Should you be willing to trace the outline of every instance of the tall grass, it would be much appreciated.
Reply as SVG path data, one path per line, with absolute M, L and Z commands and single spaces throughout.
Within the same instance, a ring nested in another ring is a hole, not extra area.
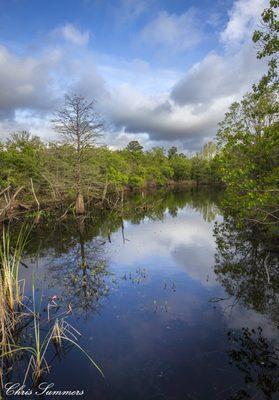
M 27 231 L 27 227 L 23 226 L 19 233 L 14 245 L 12 246 L 9 229 L 3 228 L 2 235 L 0 242 L 0 355 L 2 356 L 8 351 L 10 351 L 15 338 L 15 331 L 22 316 L 20 310 L 24 293 L 24 280 L 19 280 L 19 269 L 23 251 L 28 237 Z M 2 363 L 0 368 L 4 367 Z
M 32 379 L 34 383 L 38 382 L 42 375 L 50 371 L 46 356 L 51 343 L 58 347 L 62 347 L 62 342 L 66 341 L 80 350 L 90 361 L 104 377 L 103 372 L 88 353 L 77 343 L 78 339 L 81 334 L 70 324 L 63 317 L 70 311 L 65 311 L 53 322 L 49 315 L 50 303 L 48 306 L 48 317 L 45 322 L 48 324 L 47 329 L 47 333 L 41 334 L 43 321 L 41 319 L 40 312 L 36 308 L 35 289 L 33 284 L 33 297 L 31 309 L 24 299 L 24 295 L 25 281 L 20 279 L 20 266 L 23 253 L 29 233 L 26 226 L 21 229 L 13 247 L 11 242 L 9 230 L 3 229 L 2 237 L 0 243 L 0 358 L 1 362 L 0 367 L 0 383 L 3 382 L 5 363 L 6 359 L 13 360 L 16 355 L 24 354 L 28 356 L 28 362 L 24 377 L 24 383 L 32 371 Z M 32 343 L 25 345 L 16 339 L 20 331 L 26 327 L 26 318 L 27 320 L 28 329 L 31 329 Z
M 19 280 L 19 268 L 24 248 L 26 244 L 28 236 L 28 231 L 26 226 L 23 226 L 19 233 L 14 246 L 12 246 L 10 238 L 10 233 L 8 229 L 3 228 L 2 237 L 0 244 L 0 264 L 1 268 L 0 281 L 0 290 L 6 304 L 11 312 L 15 311 L 17 307 L 21 304 L 24 293 L 24 280 Z
M 100 373 L 104 377 L 102 370 L 89 354 L 77 343 L 78 339 L 81 335 L 74 327 L 63 318 L 56 318 L 54 323 L 42 338 L 41 333 L 42 326 L 41 325 L 40 313 L 36 311 L 34 290 L 33 286 L 33 324 L 32 323 L 33 337 L 34 341 L 32 345 L 27 346 L 10 343 L 9 348 L 2 356 L 3 357 L 12 356 L 18 353 L 26 353 L 29 357 L 28 365 L 26 369 L 23 383 L 23 385 L 32 370 L 32 374 L 33 382 L 36 384 L 44 374 L 50 372 L 50 367 L 47 360 L 47 352 L 52 342 L 57 348 L 62 348 L 63 342 L 67 342 L 75 347 L 88 358 L 91 363 Z

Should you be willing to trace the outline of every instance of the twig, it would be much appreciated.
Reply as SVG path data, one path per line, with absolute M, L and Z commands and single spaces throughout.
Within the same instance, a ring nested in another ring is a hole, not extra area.
M 67 214 L 69 210 L 75 203 L 76 202 L 72 202 L 67 208 L 63 215 L 57 219 L 59 220 L 57 221 L 61 221 Z
M 24 187 L 23 186 L 19 188 L 18 188 L 12 197 L 9 201 L 7 205 L 2 209 L 1 209 L 0 213 L 0 217 L 3 213 L 4 214 L 5 211 L 9 209 L 16 197 L 19 193 Z
M 10 189 L 10 186 L 7 187 L 0 192 L 0 196 L 4 194 L 6 191 Z
M 32 178 L 30 179 L 31 183 L 31 187 L 34 198 L 37 204 L 37 208 L 39 212 L 40 209 L 40 204 L 37 197 L 35 192 L 33 183 L 33 179 Z

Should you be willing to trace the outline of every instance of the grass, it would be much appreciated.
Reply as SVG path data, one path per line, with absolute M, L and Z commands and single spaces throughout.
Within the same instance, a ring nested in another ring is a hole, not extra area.
M 2 237 L 0 241 L 0 346 L 0 354 L 2 361 L 4 354 L 11 350 L 15 340 L 15 331 L 23 315 L 20 311 L 22 303 L 24 291 L 24 280 L 19 280 L 19 268 L 22 255 L 27 239 L 27 228 L 25 225 L 21 230 L 15 242 L 14 247 L 12 246 L 10 238 L 10 233 L 8 229 L 3 228 Z M 1 369 L 1 375 L 2 377 L 3 364 L 2 362 Z
M 103 378 L 105 378 L 104 374 L 100 367 L 98 365 L 93 359 L 77 342 L 78 338 L 76 337 L 81 335 L 73 326 L 63 319 L 61 320 L 57 320 L 55 324 L 54 325 L 51 337 L 57 344 L 61 345 L 63 340 L 68 342 L 70 343 L 80 350 L 89 360 L 95 368 L 99 371 Z
M 1 287 L 1 291 L 7 305 L 12 312 L 15 308 L 21 304 L 22 299 L 24 292 L 24 280 L 19 280 L 19 269 L 23 251 L 27 242 L 28 234 L 27 226 L 23 226 L 16 240 L 14 248 L 12 247 L 10 237 L 10 232 L 3 227 L 2 239 L 0 246 L 1 279 L 0 283 Z
M 31 309 L 27 304 L 24 295 L 25 281 L 19 279 L 21 259 L 28 237 L 28 230 L 26 227 L 21 230 L 13 248 L 11 243 L 9 230 L 3 230 L 2 239 L 0 243 L 0 356 L 1 361 L 0 374 L 0 381 L 4 381 L 6 360 L 14 361 L 16 355 L 27 355 L 27 367 L 25 371 L 23 385 L 30 374 L 35 385 L 44 374 L 50 372 L 50 367 L 47 361 L 47 352 L 52 343 L 56 348 L 62 348 L 63 342 L 67 342 L 76 348 L 88 358 L 91 363 L 100 373 L 104 377 L 102 370 L 88 353 L 78 344 L 78 340 L 81 335 L 70 323 L 66 321 L 68 310 L 63 313 L 53 321 L 49 314 L 51 307 L 48 303 L 48 315 L 46 321 L 41 320 L 40 312 L 36 308 L 35 289 L 33 284 L 33 296 Z M 20 332 L 23 332 L 26 326 L 31 329 L 32 345 L 26 344 L 20 338 Z M 42 336 L 43 325 L 47 324 L 47 331 Z

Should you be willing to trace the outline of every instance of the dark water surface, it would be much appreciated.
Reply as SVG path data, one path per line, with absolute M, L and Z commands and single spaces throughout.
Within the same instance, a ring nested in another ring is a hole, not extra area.
M 124 204 L 123 217 L 118 213 L 93 214 L 82 222 L 70 217 L 58 223 L 51 221 L 43 223 L 33 231 L 25 261 L 30 267 L 24 271 L 27 292 L 31 293 L 31 282 L 35 282 L 37 300 L 42 296 L 41 313 L 45 313 L 44 309 L 52 296 L 58 296 L 56 303 L 61 307 L 50 311 L 56 316 L 68 307 L 74 311 L 66 318 L 82 335 L 78 343 L 93 357 L 105 374 L 105 380 L 83 353 L 68 343 L 58 357 L 51 350 L 48 357 L 52 372 L 44 379 L 55 385 L 53 390 L 84 390 L 84 395 L 72 397 L 93 400 L 157 400 L 161 399 L 174 400 L 273 399 L 278 398 L 278 359 L 272 359 L 278 336 L 278 286 L 266 289 L 266 277 L 263 267 L 258 274 L 252 271 L 246 246 L 243 254 L 234 248 L 238 239 L 235 231 L 231 243 L 223 231 L 217 245 L 213 232 L 215 222 L 222 224 L 222 217 L 218 206 L 223 194 L 217 191 L 187 189 L 169 192 L 161 191 L 147 195 L 137 194 Z M 243 272 L 243 260 L 249 264 Z M 59 396 L 45 396 L 45 398 L 59 398 Z M 244 244 L 245 239 L 241 238 L 239 243 Z

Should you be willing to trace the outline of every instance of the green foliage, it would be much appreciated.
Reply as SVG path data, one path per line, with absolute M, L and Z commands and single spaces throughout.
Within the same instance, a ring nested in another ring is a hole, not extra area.
M 269 85 L 275 85 L 274 89 L 278 88 L 278 62 L 279 40 L 279 21 L 278 16 L 279 0 L 270 0 L 269 7 L 262 12 L 262 19 L 261 23 L 262 27 L 261 29 L 255 31 L 253 35 L 253 42 L 259 45 L 257 56 L 260 59 L 268 57 L 268 72 L 263 76 L 258 85 L 255 85 L 254 90 L 257 91 L 257 90 L 262 91 Z
M 214 158 L 208 156 L 208 151 L 204 151 L 204 155 L 189 157 L 182 153 L 178 153 L 177 148 L 171 148 L 166 156 L 164 149 L 156 147 L 144 152 L 143 147 L 136 141 L 132 141 L 124 150 L 112 150 L 104 146 L 97 147 L 93 144 L 89 144 L 83 148 L 83 159 L 80 165 L 85 196 L 102 197 L 105 191 L 119 191 L 125 188 L 142 188 L 150 186 L 164 186 L 170 182 L 195 181 L 199 183 L 213 183 L 212 176 L 212 169 L 214 162 Z M 74 198 L 76 191 L 76 166 L 77 153 L 74 145 L 66 142 L 60 143 L 56 142 L 44 143 L 38 138 L 27 132 L 21 132 L 12 135 L 5 143 L 0 143 L 0 189 L 10 186 L 14 189 L 24 186 L 22 193 L 26 202 L 34 200 L 31 190 L 31 178 L 34 185 L 36 195 L 43 201 L 61 201 Z
M 202 158 L 203 159 L 207 160 L 211 160 L 215 157 L 216 153 L 216 145 L 215 143 L 210 141 L 211 142 L 206 143 L 203 147 L 200 154 Z
M 182 154 L 179 155 L 175 154 L 170 159 L 170 163 L 173 170 L 173 179 L 176 181 L 186 181 L 191 180 L 191 160 Z
M 178 149 L 177 151 L 177 147 L 173 146 L 168 150 L 168 158 L 170 159 L 176 155 L 177 155 Z
M 231 107 L 220 127 L 217 137 L 220 150 L 218 161 L 222 178 L 226 185 L 227 199 L 227 207 L 242 218 L 246 218 L 264 223 L 271 222 L 276 223 L 278 211 L 279 157 L 278 112 L 278 101 L 275 93 L 269 89 L 260 95 L 254 92 L 247 94 L 240 103 L 234 103 Z
M 262 14 L 262 29 L 255 32 L 253 36 L 253 41 L 259 44 L 258 58 L 268 58 L 268 72 L 260 81 L 258 85 L 254 85 L 252 92 L 245 95 L 241 102 L 233 103 L 220 126 L 217 136 L 219 153 L 216 159 L 222 179 L 226 186 L 226 208 L 239 217 L 239 225 L 244 220 L 273 226 L 273 230 L 278 224 L 279 216 L 278 212 L 279 196 L 279 128 L 278 117 L 279 113 L 278 92 L 278 67 L 277 63 L 279 46 L 278 32 L 279 28 L 277 11 L 279 4 L 278 0 L 271 0 L 269 8 L 264 10 Z
M 258 52 L 258 57 L 261 58 L 275 54 L 279 51 L 279 39 L 278 35 L 279 27 L 279 23 L 277 10 L 279 7 L 279 0 L 271 0 L 269 8 L 265 9 L 262 14 L 262 22 L 263 28 L 260 30 L 256 30 L 253 35 L 253 42 L 261 44 L 261 48 Z
M 133 152 L 142 152 L 143 148 L 138 141 L 134 140 L 134 141 L 129 142 L 126 148 L 128 151 Z
M 7 141 L 5 146 L 2 144 L 0 148 L 1 163 L 0 178 L 0 183 L 3 187 L 10 185 L 15 187 L 29 184 L 31 176 L 36 182 L 39 178 L 41 163 L 41 156 L 43 148 L 43 144 L 38 137 L 32 136 L 28 132 L 24 131 L 22 132 L 12 134 Z

